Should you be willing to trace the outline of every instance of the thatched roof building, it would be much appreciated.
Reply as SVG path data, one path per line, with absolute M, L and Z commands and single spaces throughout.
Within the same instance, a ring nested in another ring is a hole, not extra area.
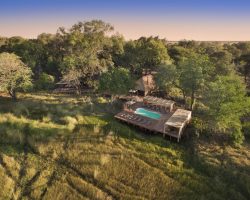
M 136 90 L 141 93 L 145 96 L 149 93 L 155 89 L 155 84 L 154 79 L 152 74 L 148 74 L 144 75 L 139 79 L 136 81 L 135 86 L 135 90 Z

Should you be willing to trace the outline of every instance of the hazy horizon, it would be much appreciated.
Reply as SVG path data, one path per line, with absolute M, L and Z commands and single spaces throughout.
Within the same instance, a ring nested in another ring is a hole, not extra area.
M 132 39 L 136 39 L 142 36 L 158 36 L 169 41 L 189 40 L 204 41 L 250 41 L 250 26 L 248 26 L 250 18 L 250 1 L 244 0 L 228 0 L 214 1 L 216 0 L 205 1 L 191 0 L 187 1 L 181 0 L 158 0 L 154 1 L 140 0 L 135 1 L 129 0 L 109 0 L 105 1 L 97 0 L 88 0 L 84 1 L 76 0 L 52 0 L 54 1 L 44 0 L 40 2 L 28 0 L 19 1 L 17 0 L 10 0 L 5 2 L 0 0 L 1 4 L 0 13 L 0 36 L 10 37 L 15 36 L 21 36 L 27 38 L 35 38 L 40 34 L 45 32 L 55 34 L 58 28 L 62 26 L 68 28 L 79 21 L 88 21 L 94 19 L 100 19 L 113 25 L 116 31 L 124 36 L 127 40 Z

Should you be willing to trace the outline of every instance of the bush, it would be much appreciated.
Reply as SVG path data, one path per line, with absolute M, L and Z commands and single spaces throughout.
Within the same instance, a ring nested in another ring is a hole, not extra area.
M 249 137 L 250 135 L 250 122 L 244 122 L 243 125 L 243 131 L 244 135 Z
M 37 90 L 50 90 L 54 88 L 55 86 L 55 82 L 54 77 L 48 74 L 44 73 L 42 73 L 39 78 L 35 83 L 35 87 L 33 87 Z
M 244 136 L 240 128 L 233 128 L 232 130 L 231 137 L 233 141 L 234 145 L 239 146 L 237 145 L 242 144 L 244 140 Z
M 107 99 L 106 99 L 102 97 L 98 97 L 97 100 L 97 102 L 101 104 L 106 103 L 107 103 Z

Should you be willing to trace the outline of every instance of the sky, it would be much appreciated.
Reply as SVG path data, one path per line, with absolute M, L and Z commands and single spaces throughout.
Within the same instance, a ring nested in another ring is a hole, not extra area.
M 27 38 L 35 38 L 41 33 L 56 33 L 58 27 L 64 27 L 69 28 L 75 23 L 82 21 L 88 21 L 94 19 L 100 19 L 113 25 L 116 31 L 125 36 L 127 40 L 132 39 L 136 39 L 142 36 L 157 36 L 171 41 L 175 41 L 185 39 L 189 40 L 212 41 L 250 41 L 250 0 L 0 0 L 0 36 L 21 36 Z

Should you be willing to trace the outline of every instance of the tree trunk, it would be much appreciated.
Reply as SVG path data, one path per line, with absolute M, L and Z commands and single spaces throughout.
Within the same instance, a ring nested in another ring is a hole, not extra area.
M 10 89 L 9 92 L 10 97 L 11 95 L 12 100 L 17 100 L 16 93 L 15 89 Z
M 245 67 L 244 72 L 244 82 L 247 83 L 247 71 Z
M 185 106 L 186 104 L 186 95 L 183 89 L 182 91 L 184 103 Z
M 77 95 L 81 95 L 81 86 L 80 86 L 77 84 L 75 84 L 75 87 Z
M 190 106 L 190 110 L 192 111 L 195 104 L 195 100 L 194 91 L 192 91 L 191 99 Z
M 111 95 L 111 105 L 113 105 L 114 100 L 115 102 L 116 96 L 116 95 Z
M 35 80 L 38 80 L 39 79 L 42 72 L 42 68 L 40 64 L 41 63 L 37 63 L 35 67 L 35 71 L 34 76 Z
M 80 95 L 81 95 L 81 87 L 78 87 L 77 90 L 77 94 Z

